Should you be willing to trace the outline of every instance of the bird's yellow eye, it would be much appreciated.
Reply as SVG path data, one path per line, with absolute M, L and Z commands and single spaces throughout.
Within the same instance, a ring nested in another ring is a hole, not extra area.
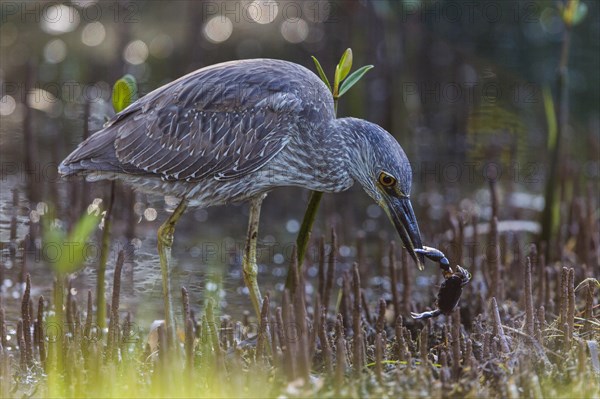
M 384 187 L 391 187 L 395 185 L 396 184 L 396 180 L 397 179 L 385 172 L 381 172 L 378 179 L 380 184 Z

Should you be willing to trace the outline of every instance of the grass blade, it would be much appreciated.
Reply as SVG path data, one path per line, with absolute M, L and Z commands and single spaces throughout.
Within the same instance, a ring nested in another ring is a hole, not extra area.
M 590 353 L 590 357 L 594 371 L 598 373 L 599 371 L 600 373 L 600 360 L 598 349 L 598 345 L 596 341 L 592 340 L 588 340 L 587 343 L 588 348 Z

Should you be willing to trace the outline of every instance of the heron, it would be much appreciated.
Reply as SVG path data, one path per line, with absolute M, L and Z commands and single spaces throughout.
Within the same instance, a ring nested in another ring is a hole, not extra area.
M 249 201 L 250 207 L 247 235 L 242 262 L 243 276 L 255 312 L 260 315 L 262 300 L 257 280 L 256 248 L 261 207 L 267 192 L 279 187 L 296 186 L 320 192 L 335 193 L 347 190 L 357 182 L 364 190 L 387 214 L 409 254 L 421 269 L 426 252 L 422 247 L 422 239 L 410 199 L 412 172 L 408 158 L 397 140 L 379 125 L 357 118 L 335 118 L 333 96 L 324 83 L 309 69 L 291 62 L 269 59 L 252 59 L 221 63 L 194 71 L 145 95 L 109 120 L 102 128 L 80 144 L 59 166 L 61 176 L 84 175 L 88 180 L 119 179 L 142 191 L 178 197 L 179 204 L 157 231 L 166 327 L 174 328 L 169 265 L 176 224 L 188 206 L 207 207 Z

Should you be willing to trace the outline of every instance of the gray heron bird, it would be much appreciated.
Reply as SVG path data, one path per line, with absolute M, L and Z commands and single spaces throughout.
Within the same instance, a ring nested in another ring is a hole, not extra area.
M 58 167 L 62 176 L 85 175 L 90 180 L 119 178 L 141 190 L 180 198 L 179 205 L 158 230 L 158 250 L 161 266 L 166 325 L 173 329 L 169 263 L 175 225 L 188 206 L 208 207 L 250 200 L 249 224 L 243 259 L 243 275 L 255 312 L 260 315 L 262 300 L 257 281 L 256 248 L 261 203 L 269 190 L 284 186 L 297 186 L 316 191 L 332 193 L 348 190 L 356 181 L 384 209 L 394 225 L 405 247 L 421 269 L 424 257 L 420 232 L 409 198 L 411 189 L 412 171 L 405 153 L 395 138 L 378 125 L 356 118 L 335 118 L 332 94 L 321 80 L 309 70 L 294 63 L 269 58 L 227 62 L 200 69 L 155 90 L 133 103 L 106 123 L 104 127 L 79 145 Z

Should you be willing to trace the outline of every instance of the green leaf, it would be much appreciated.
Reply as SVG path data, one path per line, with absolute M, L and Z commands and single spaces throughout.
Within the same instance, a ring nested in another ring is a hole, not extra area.
M 68 241 L 79 242 L 86 242 L 92 233 L 94 232 L 100 221 L 101 217 L 100 215 L 93 213 L 88 213 L 81 218 L 72 230 L 68 236 Z
M 544 86 L 542 91 L 543 95 L 543 100 L 546 116 L 547 125 L 548 131 L 548 136 L 547 145 L 549 150 L 552 151 L 555 149 L 557 141 L 557 120 L 555 112 L 555 106 L 551 91 L 548 86 Z
M 349 47 L 344 53 L 341 58 L 336 68 L 336 75 L 338 78 L 337 82 L 340 83 L 347 77 L 352 67 L 353 56 L 352 51 Z
M 45 250 L 46 255 L 50 254 L 51 246 L 56 247 L 57 251 L 62 248 L 62 244 L 65 240 L 66 236 L 65 232 L 57 227 L 52 225 L 50 221 L 47 221 L 44 225 L 44 230 L 43 234 Z
M 132 103 L 137 100 L 138 96 L 137 89 L 137 84 L 135 79 L 131 74 L 125 75 L 115 83 L 113 87 L 112 100 L 113 106 L 117 114 L 126 108 Z
M 330 91 L 332 91 L 332 89 L 327 77 L 324 71 L 316 57 L 312 56 L 311 57 L 314 62 L 319 75 L 322 81 L 326 84 Z
M 344 94 L 361 79 L 366 72 L 373 68 L 373 65 L 366 65 L 353 72 L 343 83 L 340 89 L 339 94 L 340 98 Z
M 55 223 L 55 211 L 53 206 L 50 206 L 47 212 L 42 218 L 42 230 L 44 243 L 53 243 L 53 245 L 61 245 L 62 242 L 64 242 L 66 235 L 64 231 L 58 227 Z
M 87 246 L 87 241 L 98 225 L 101 217 L 95 213 L 90 213 L 83 216 L 74 227 L 68 235 L 62 229 L 57 226 L 46 223 L 44 229 L 44 243 L 46 255 L 54 270 L 60 274 L 66 274 L 74 272 L 81 268 L 84 263 L 86 257 L 92 254 Z
M 61 273 L 71 273 L 76 271 L 83 266 L 86 256 L 89 255 L 87 249 L 87 242 L 92 233 L 94 232 L 100 220 L 100 216 L 90 213 L 82 217 L 70 233 L 64 243 L 64 249 L 61 261 L 58 266 Z
M 334 77 L 333 93 L 334 97 L 339 97 L 338 91 L 340 84 L 347 75 L 351 67 L 352 61 L 352 52 L 349 47 L 342 55 L 339 62 L 336 67 Z
M 562 3 L 558 3 L 558 10 L 562 17 L 563 21 L 567 27 L 575 26 L 579 24 L 587 14 L 588 9 L 586 4 L 577 0 L 570 0 L 565 7 Z
M 584 3 L 579 3 L 574 13 L 572 20 L 572 26 L 575 26 L 579 24 L 584 18 L 587 14 L 588 10 L 587 5 Z

